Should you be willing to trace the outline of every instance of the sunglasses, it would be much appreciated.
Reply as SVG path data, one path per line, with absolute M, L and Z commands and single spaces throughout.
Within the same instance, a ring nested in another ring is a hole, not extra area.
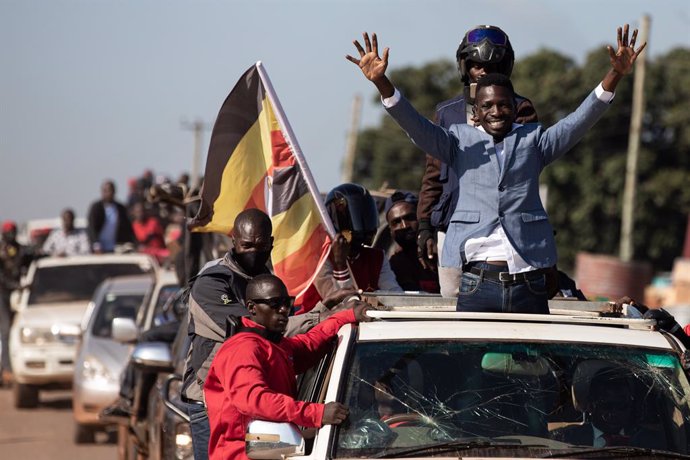
M 286 308 L 292 310 L 294 306 L 295 297 L 291 296 L 280 296 L 282 297 L 277 297 L 262 299 L 249 299 L 252 303 L 265 305 L 269 307 L 274 310 L 278 310 L 281 308 Z
M 499 46 L 507 46 L 508 38 L 505 33 L 499 30 L 486 28 L 482 28 L 478 29 L 474 29 L 468 32 L 467 37 L 468 43 L 474 44 L 478 44 L 485 40 L 487 40 L 493 44 Z

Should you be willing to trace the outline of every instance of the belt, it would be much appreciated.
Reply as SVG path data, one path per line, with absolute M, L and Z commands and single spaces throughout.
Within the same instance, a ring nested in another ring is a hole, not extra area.
M 536 280 L 545 274 L 545 269 L 539 269 L 527 272 L 512 274 L 508 272 L 496 271 L 488 270 L 470 266 L 464 266 L 463 271 L 469 272 L 487 279 L 498 281 L 505 284 L 516 283 L 522 283 Z

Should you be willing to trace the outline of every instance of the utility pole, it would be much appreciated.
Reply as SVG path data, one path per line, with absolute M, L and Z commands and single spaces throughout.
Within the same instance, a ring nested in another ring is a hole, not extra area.
M 345 156 L 343 162 L 341 178 L 343 183 L 352 182 L 353 178 L 353 174 L 356 152 L 356 148 L 358 136 L 361 110 L 361 97 L 358 93 L 353 100 L 351 112 L 351 120 L 350 129 L 348 133 L 347 139 Z
M 195 122 L 181 121 L 181 128 L 185 130 L 193 131 L 194 135 L 194 146 L 190 176 L 190 190 L 194 190 L 199 186 L 200 178 L 200 171 L 201 153 L 203 138 L 203 132 L 210 127 L 198 118 Z
M 624 262 L 630 262 L 633 258 L 633 240 L 632 236 L 634 223 L 634 214 L 637 177 L 637 171 L 642 121 L 645 106 L 644 91 L 644 85 L 646 66 L 646 56 L 649 52 L 649 45 L 635 63 L 633 90 L 632 109 L 627 157 L 626 176 L 623 200 L 620 246 L 620 259 Z M 648 42 L 650 23 L 649 15 L 644 15 L 641 19 L 640 29 L 637 44 Z

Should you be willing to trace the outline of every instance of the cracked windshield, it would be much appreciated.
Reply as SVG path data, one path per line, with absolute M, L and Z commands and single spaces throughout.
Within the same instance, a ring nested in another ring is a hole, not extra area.
M 573 449 L 573 445 L 592 448 L 614 445 L 651 448 L 687 454 L 690 414 L 688 381 L 676 356 L 653 349 L 615 347 L 590 344 L 407 342 L 394 344 L 372 343 L 358 344 L 349 374 L 344 401 L 351 409 L 349 421 L 339 428 L 336 457 L 385 456 L 418 452 L 432 457 L 435 449 L 442 457 L 450 451 L 481 446 L 514 449 L 515 455 L 528 455 L 531 450 Z M 619 433 L 615 442 L 608 433 Z

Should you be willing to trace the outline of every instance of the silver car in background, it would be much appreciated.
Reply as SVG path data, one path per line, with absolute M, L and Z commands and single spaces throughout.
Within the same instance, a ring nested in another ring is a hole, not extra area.
M 75 422 L 74 442 L 79 443 L 94 442 L 95 432 L 103 429 L 107 425 L 99 420 L 99 414 L 102 409 L 115 401 L 120 390 L 120 376 L 128 360 L 131 349 L 130 345 L 121 343 L 112 339 L 112 326 L 114 318 L 126 318 L 135 319 L 150 296 L 156 278 L 150 275 L 131 276 L 111 278 L 103 282 L 96 291 L 84 317 L 81 342 L 77 351 L 73 384 L 73 410 Z

